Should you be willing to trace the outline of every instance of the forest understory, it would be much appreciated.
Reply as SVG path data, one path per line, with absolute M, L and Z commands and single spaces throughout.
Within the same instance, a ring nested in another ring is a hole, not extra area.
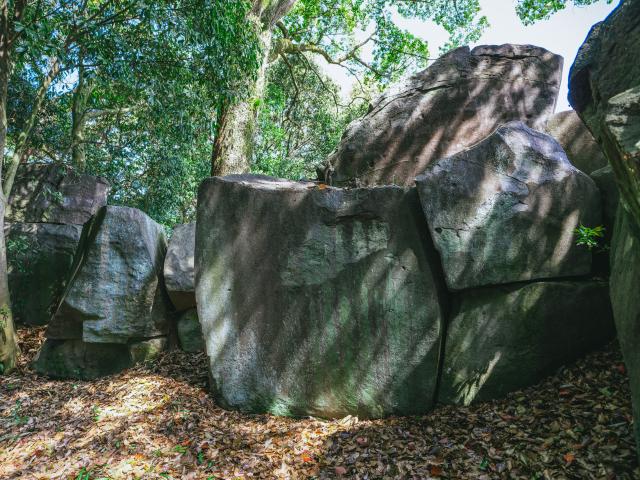
M 440 406 L 426 416 L 366 421 L 351 417 L 330 421 L 310 418 L 296 419 L 228 412 L 218 407 L 207 392 L 207 364 L 205 355 L 175 351 L 164 354 L 159 360 L 98 381 L 53 381 L 35 374 L 29 366 L 43 339 L 44 329 L 20 329 L 19 334 L 23 355 L 17 372 L 0 379 L 0 479 L 163 479 L 324 478 L 413 478 L 624 479 L 640 478 L 635 452 L 629 384 L 618 346 L 616 342 L 559 372 L 537 386 L 510 395 L 506 399 L 465 408 Z

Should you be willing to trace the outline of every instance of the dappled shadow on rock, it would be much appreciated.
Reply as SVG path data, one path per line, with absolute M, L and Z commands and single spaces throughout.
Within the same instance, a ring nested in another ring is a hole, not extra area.
M 608 478 L 631 479 L 640 475 L 634 454 L 628 384 L 616 344 L 560 371 L 553 377 L 527 390 L 512 393 L 506 399 L 466 408 L 440 407 L 425 416 L 364 421 L 353 417 L 330 421 L 241 414 L 220 409 L 205 390 L 207 363 L 204 355 L 169 352 L 155 361 L 94 382 L 48 380 L 27 369 L 28 359 L 36 352 L 41 340 L 36 330 L 19 330 L 23 355 L 19 371 L 0 380 L 0 477 L 8 479 L 43 478 L 75 478 L 82 472 L 90 472 L 90 478 L 164 478 L 181 479 L 234 478 L 340 478 L 390 478 Z
M 519 119 L 534 127 L 541 126 L 545 118 L 553 112 L 559 87 L 563 61 L 561 57 L 534 45 L 501 45 L 479 46 L 470 51 L 468 47 L 461 47 L 450 52 L 440 58 L 428 68 L 377 98 L 366 115 L 350 124 L 336 150 L 327 160 L 326 179 L 337 184 L 379 185 L 384 184 L 412 185 L 414 178 L 436 159 L 453 154 L 471 146 L 488 135 L 501 124 Z
M 223 406 L 251 412 L 338 417 L 350 414 L 367 417 L 428 412 L 434 401 L 444 312 L 442 279 L 421 211 L 415 189 L 392 187 L 346 190 L 251 175 L 208 179 L 200 188 L 196 240 L 196 297 L 213 376 L 212 391 Z

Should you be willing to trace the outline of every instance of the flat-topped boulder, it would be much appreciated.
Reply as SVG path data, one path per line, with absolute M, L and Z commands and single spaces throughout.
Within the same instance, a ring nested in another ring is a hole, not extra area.
M 387 187 L 345 190 L 254 175 L 234 175 L 205 180 L 199 190 L 196 229 L 196 299 L 210 366 L 213 394 L 222 406 L 243 411 L 295 415 L 378 417 L 393 414 L 419 414 L 430 410 L 434 399 L 443 317 L 441 280 L 437 276 L 438 261 L 428 236 L 415 188 Z
M 73 273 L 60 304 L 47 329 L 46 336 L 49 340 L 72 341 L 74 347 L 61 347 L 59 342 L 51 342 L 40 353 L 39 365 L 41 373 L 47 373 L 48 355 L 70 348 L 74 351 L 104 352 L 103 348 L 78 346 L 79 341 L 90 344 L 129 345 L 166 336 L 169 330 L 170 303 L 163 284 L 162 269 L 166 247 L 166 240 L 163 228 L 141 211 L 133 208 L 109 206 L 102 208 L 84 228 L 73 266 Z M 135 360 L 144 357 L 138 348 Z M 50 372 L 57 377 L 60 373 Z
M 106 205 L 110 185 L 104 178 L 85 174 L 78 174 L 63 166 L 52 164 L 24 164 L 19 167 L 9 200 L 9 207 L 6 219 L 10 222 L 24 222 L 28 223 L 43 222 L 82 225 L 102 207 Z
M 432 163 L 416 181 L 426 219 L 436 248 L 440 254 L 448 287 L 453 290 L 547 278 L 566 277 L 590 274 L 591 254 L 587 249 L 576 245 L 575 230 L 580 224 L 593 227 L 601 224 L 600 194 L 592 179 L 571 165 L 559 144 L 551 136 L 532 130 L 521 122 L 512 122 L 498 128 L 494 133 L 471 148 Z
M 425 70 L 416 74 L 401 84 L 384 93 L 374 101 L 366 115 L 350 124 L 336 150 L 328 158 L 323 180 L 338 185 L 371 185 L 382 184 L 413 185 L 414 179 L 434 160 L 454 154 L 479 142 L 500 125 L 515 120 L 521 120 L 534 127 L 541 127 L 547 117 L 553 113 L 561 79 L 563 58 L 544 49 L 529 45 L 505 45 L 479 46 L 471 50 L 467 47 L 458 48 L 441 57 Z
M 598 144 L 593 137 L 591 133 L 574 110 L 569 110 L 556 113 L 548 118 L 544 126 L 544 131 L 556 139 L 562 147 L 571 163 L 580 170 L 588 174 L 604 167 L 608 164 L 607 160 Z
M 7 252 L 9 287 L 11 295 L 12 312 L 17 323 L 32 325 L 43 325 L 47 324 L 59 302 L 71 270 L 75 253 L 81 236 L 82 226 L 70 224 L 32 223 L 5 223 L 5 233 Z
M 615 336 L 607 283 L 595 281 L 547 281 L 524 284 L 509 285 L 472 290 L 458 295 L 448 326 L 439 400 L 445 403 L 466 404 L 500 398 L 510 392 L 533 385 L 562 366 L 605 344 Z
M 187 310 L 195 307 L 194 261 L 195 239 L 195 222 L 190 224 L 179 225 L 174 228 L 169 244 L 164 263 L 164 277 L 167 290 L 173 304 L 178 311 Z

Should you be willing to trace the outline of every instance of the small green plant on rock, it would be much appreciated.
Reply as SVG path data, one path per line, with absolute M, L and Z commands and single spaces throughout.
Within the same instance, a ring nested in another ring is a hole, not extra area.
M 601 251 L 606 250 L 606 246 L 601 243 L 604 238 L 605 231 L 605 227 L 601 225 L 591 228 L 581 224 L 575 231 L 577 236 L 576 245 L 581 245 L 585 246 L 590 250 L 597 248 Z

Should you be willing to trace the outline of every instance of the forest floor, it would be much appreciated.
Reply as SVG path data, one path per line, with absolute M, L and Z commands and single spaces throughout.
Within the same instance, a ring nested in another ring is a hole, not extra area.
M 293 419 L 228 412 L 218 407 L 206 392 L 206 361 L 204 354 L 166 353 L 159 361 L 93 382 L 48 380 L 35 374 L 28 366 L 42 341 L 43 329 L 19 331 L 23 355 L 18 372 L 0 379 L 0 479 L 71 479 L 78 480 L 121 479 L 350 478 L 432 478 L 615 479 L 640 478 L 634 450 L 629 385 L 616 343 L 564 369 L 539 385 L 513 394 L 506 399 L 467 408 L 439 407 L 427 416 L 366 421 L 351 417 L 339 420 Z

